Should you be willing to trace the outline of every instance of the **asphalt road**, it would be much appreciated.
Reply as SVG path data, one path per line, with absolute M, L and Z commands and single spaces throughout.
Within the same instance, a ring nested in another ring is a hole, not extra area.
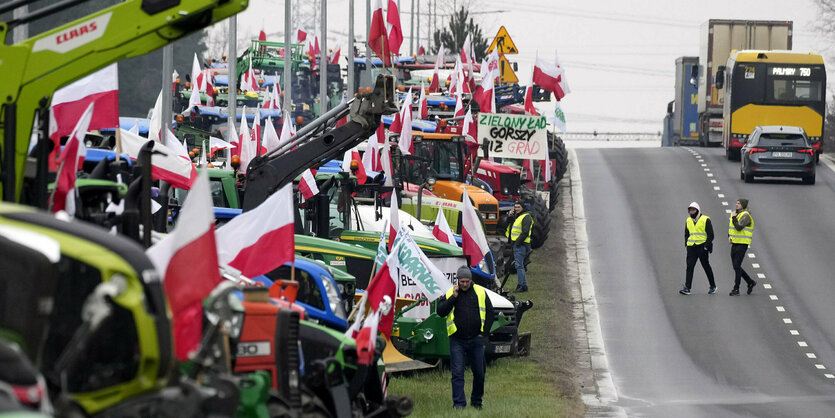
M 812 417 L 835 416 L 835 254 L 835 224 L 828 215 L 835 206 L 835 173 L 823 164 L 818 166 L 816 186 L 804 185 L 797 180 L 769 180 L 747 185 L 739 179 L 739 163 L 727 161 L 721 148 L 588 149 L 576 150 L 581 173 L 590 263 L 608 364 L 617 393 L 616 403 L 630 416 L 686 417 L 691 416 L 737 416 Z M 685 271 L 684 225 L 689 202 L 698 201 L 704 214 L 711 216 L 717 238 L 711 260 L 719 289 L 716 295 L 707 295 L 708 284 L 701 266 L 696 267 L 692 296 L 680 296 Z M 728 214 L 739 197 L 748 197 L 757 228 L 743 268 L 760 283 L 752 294 L 735 297 L 728 296 L 734 282 L 727 236 Z

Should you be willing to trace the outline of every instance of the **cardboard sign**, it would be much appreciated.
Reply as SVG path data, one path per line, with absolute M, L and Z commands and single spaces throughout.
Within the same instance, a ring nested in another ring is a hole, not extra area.
M 547 133 L 547 122 L 545 116 L 535 116 L 500 114 L 478 113 L 478 136 L 479 144 L 488 141 L 489 157 L 527 159 L 543 160 L 548 158 Z M 479 147 L 479 153 L 483 156 L 483 148 Z
M 436 258 L 434 257 L 429 259 L 436 268 L 444 275 L 452 286 L 455 282 L 458 268 L 467 264 L 466 259 L 462 257 L 444 257 Z M 404 270 L 403 269 L 391 273 L 397 273 L 399 282 L 399 297 L 407 298 L 417 300 L 421 299 L 425 294 L 415 280 Z M 423 320 L 429 316 L 431 312 L 429 300 L 425 300 L 417 306 L 404 314 L 403 316 L 409 318 L 414 318 L 419 320 Z

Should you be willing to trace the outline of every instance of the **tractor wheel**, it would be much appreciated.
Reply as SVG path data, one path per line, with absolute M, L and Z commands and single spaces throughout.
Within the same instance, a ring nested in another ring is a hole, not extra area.
M 488 239 L 488 243 L 492 257 L 493 257 L 495 278 L 497 283 L 494 284 L 495 289 L 490 289 L 498 292 L 499 284 L 505 273 L 505 263 L 504 244 L 505 240 L 503 239 L 494 240 Z
M 533 224 L 531 234 L 531 248 L 535 249 L 541 247 L 547 239 L 550 231 L 550 213 L 543 199 L 541 198 L 532 191 L 524 191 L 522 197 L 522 202 L 530 204 L 530 208 L 529 212 L 533 219 Z
M 559 181 L 553 179 L 548 183 L 549 197 L 549 211 L 553 211 L 557 204 L 560 190 L 559 185 Z

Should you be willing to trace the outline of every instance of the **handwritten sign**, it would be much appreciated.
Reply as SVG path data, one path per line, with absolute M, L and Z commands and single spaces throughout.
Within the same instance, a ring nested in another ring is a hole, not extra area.
M 488 141 L 489 156 L 493 157 L 542 160 L 548 158 L 547 135 L 547 122 L 545 116 L 535 116 L 480 113 L 478 117 L 478 130 L 479 144 Z M 483 154 L 483 148 L 479 148 L 479 152 Z

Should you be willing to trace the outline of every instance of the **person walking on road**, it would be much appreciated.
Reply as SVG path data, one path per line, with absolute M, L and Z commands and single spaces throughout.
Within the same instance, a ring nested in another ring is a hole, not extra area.
M 492 326 L 494 315 L 493 308 L 484 288 L 472 282 L 472 273 L 468 267 L 462 265 L 457 272 L 457 284 L 449 289 L 437 308 L 438 316 L 445 317 L 450 348 L 450 361 L 453 407 L 457 409 L 465 408 L 467 403 L 464 391 L 464 377 L 465 365 L 468 361 L 474 375 L 470 403 L 476 409 L 482 409 L 486 363 L 485 356 L 485 345 Z
M 533 220 L 531 216 L 523 206 L 522 202 L 517 200 L 508 215 L 506 234 L 512 247 L 514 262 L 517 274 L 517 286 L 514 292 L 527 292 L 528 288 L 526 278 L 525 261 L 531 251 L 531 247 L 530 243 L 533 224 Z
M 744 279 L 747 285 L 747 294 L 751 294 L 757 282 L 751 278 L 741 266 L 748 248 L 751 243 L 754 229 L 754 221 L 748 209 L 748 199 L 740 198 L 736 203 L 736 207 L 730 217 L 728 230 L 729 242 L 731 245 L 731 259 L 733 267 L 735 273 L 734 286 L 729 296 L 739 296 L 740 278 Z
M 717 289 L 714 279 L 714 274 L 709 262 L 709 254 L 712 253 L 714 234 L 710 217 L 701 213 L 699 204 L 693 201 L 688 208 L 689 217 L 686 219 L 684 236 L 687 253 L 686 258 L 686 278 L 684 287 L 678 292 L 684 295 L 690 295 L 694 270 L 697 259 L 701 264 L 707 277 L 709 284 L 708 294 L 714 294 Z

